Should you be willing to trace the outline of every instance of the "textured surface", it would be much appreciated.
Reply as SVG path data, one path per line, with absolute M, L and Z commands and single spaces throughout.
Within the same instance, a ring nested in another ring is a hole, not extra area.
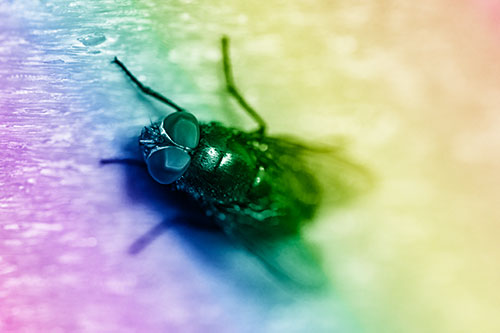
M 151 11 L 132 2 L 50 2 L 2 4 L 1 65 L 2 187 L 0 262 L 0 331 L 28 332 L 55 331 L 88 332 L 243 331 L 293 329 L 301 331 L 312 325 L 324 329 L 339 325 L 348 327 L 350 319 L 344 315 L 333 321 L 327 318 L 336 301 L 329 299 L 301 299 L 280 288 L 254 258 L 231 244 L 219 234 L 176 225 L 137 256 L 131 256 L 126 252 L 133 242 L 162 220 L 180 220 L 175 199 L 163 194 L 142 170 L 117 166 L 99 167 L 101 157 L 132 156 L 138 153 L 135 144 L 142 126 L 149 123 L 156 107 L 137 93 L 110 61 L 115 54 L 126 59 L 138 73 L 147 73 L 152 85 L 176 95 L 190 107 L 204 102 L 190 85 L 190 78 L 161 56 L 168 48 L 160 42 L 152 31 Z M 294 321 L 279 319 L 307 308 L 311 308 Z M 211 37 L 213 51 L 217 57 L 219 32 Z M 318 320 L 315 306 L 326 314 Z M 211 75 L 217 80 L 215 58 Z M 159 106 L 157 114 L 166 112 Z M 164 70 L 153 70 L 162 65 Z
M 498 5 L 491 1 L 309 1 L 267 1 L 265 6 L 245 1 L 67 1 L 0 1 L 0 327 L 1 332 L 115 332 L 215 331 L 240 332 L 498 332 L 500 310 L 498 224 L 500 122 Z M 165 194 L 139 169 L 116 166 L 99 167 L 99 158 L 136 155 L 135 141 L 141 127 L 165 112 L 163 107 L 141 96 L 109 61 L 117 55 L 149 85 L 165 93 L 204 120 L 221 120 L 247 128 L 252 124 L 232 106 L 223 92 L 218 40 L 224 32 L 232 37 L 236 79 L 242 90 L 268 121 L 271 132 L 291 134 L 315 141 L 341 134 L 352 140 L 351 150 L 378 175 L 378 188 L 355 204 L 335 211 L 326 210 L 307 234 L 320 245 L 335 288 L 331 295 L 313 296 L 296 295 L 280 288 L 253 258 L 218 234 L 175 225 L 137 256 L 126 253 L 133 242 L 163 219 L 176 220 L 183 202 Z

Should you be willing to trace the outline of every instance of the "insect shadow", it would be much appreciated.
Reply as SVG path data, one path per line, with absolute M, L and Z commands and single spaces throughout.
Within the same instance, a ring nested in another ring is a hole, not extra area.
M 129 254 L 134 255 L 138 254 L 144 250 L 164 232 L 173 228 L 180 226 L 186 226 L 200 230 L 213 233 L 218 233 L 222 230 L 217 225 L 213 223 L 212 219 L 204 214 L 202 210 L 190 196 L 182 192 L 177 192 L 166 186 L 155 181 L 149 174 L 145 163 L 135 158 L 121 158 L 119 159 L 104 159 L 100 161 L 102 165 L 115 164 L 119 163 L 125 172 L 126 193 L 129 198 L 137 203 L 144 204 L 163 215 L 165 215 L 164 220 L 155 225 L 147 232 L 131 244 L 128 250 Z M 131 139 L 122 146 L 122 153 L 127 156 L 140 156 L 136 140 Z
M 146 165 L 141 161 L 133 158 L 125 159 L 109 159 L 101 160 L 101 165 L 106 166 L 118 163 L 124 172 L 125 195 L 135 204 L 144 205 L 151 209 L 160 213 L 163 217 L 161 221 L 151 223 L 151 227 L 130 242 L 129 246 L 123 251 L 132 256 L 139 256 L 148 249 L 153 242 L 161 242 L 163 234 L 168 233 L 180 239 L 185 246 L 184 250 L 206 269 L 223 280 L 225 285 L 231 287 L 237 292 L 245 293 L 245 297 L 259 297 L 265 295 L 268 303 L 280 302 L 289 299 L 290 295 L 286 289 L 276 287 L 281 285 L 274 280 L 258 262 L 230 240 L 212 218 L 205 215 L 198 203 L 185 193 L 169 189 L 152 179 L 147 170 Z M 136 156 L 140 153 L 138 149 L 136 140 L 131 139 L 123 144 L 121 151 L 124 156 Z M 246 267 L 234 267 L 235 257 L 245 260 Z

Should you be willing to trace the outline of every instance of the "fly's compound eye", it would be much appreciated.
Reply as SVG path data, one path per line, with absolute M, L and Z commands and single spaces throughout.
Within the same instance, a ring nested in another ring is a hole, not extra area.
M 189 166 L 191 158 L 187 151 L 174 146 L 167 146 L 152 152 L 149 156 L 146 161 L 149 173 L 156 181 L 162 184 L 169 184 L 174 182 L 182 176 Z
M 192 149 L 196 148 L 199 142 L 200 136 L 200 130 L 198 122 L 194 115 L 188 112 L 183 111 L 181 112 L 176 112 L 171 114 L 164 119 L 162 125 L 163 129 L 172 141 L 176 144 L 180 146 Z

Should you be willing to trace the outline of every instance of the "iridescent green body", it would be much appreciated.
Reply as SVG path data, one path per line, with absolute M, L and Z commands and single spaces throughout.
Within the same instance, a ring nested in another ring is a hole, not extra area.
M 227 127 L 217 122 L 200 124 L 200 141 L 198 146 L 190 152 L 191 162 L 186 172 L 173 185 L 175 189 L 186 192 L 200 203 L 207 215 L 214 217 L 216 222 L 228 233 L 240 232 L 282 236 L 292 233 L 296 233 L 301 226 L 312 218 L 320 201 L 320 190 L 317 180 L 307 169 L 300 153 L 301 147 L 284 139 L 265 136 L 256 132 L 246 132 Z M 155 123 L 143 130 L 140 141 L 146 158 L 151 150 L 166 144 L 159 131 L 160 123 Z

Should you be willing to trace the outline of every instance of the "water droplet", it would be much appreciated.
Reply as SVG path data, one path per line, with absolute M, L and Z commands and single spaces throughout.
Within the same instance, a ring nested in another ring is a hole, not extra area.
M 106 37 L 101 33 L 92 33 L 94 34 L 90 34 L 84 37 L 81 37 L 76 40 L 80 41 L 83 45 L 88 46 L 95 46 L 103 43 L 106 39 Z
M 254 180 L 253 186 L 255 187 L 259 185 L 261 183 L 262 179 L 264 176 L 265 172 L 265 168 L 262 166 L 260 166 L 256 176 Z

